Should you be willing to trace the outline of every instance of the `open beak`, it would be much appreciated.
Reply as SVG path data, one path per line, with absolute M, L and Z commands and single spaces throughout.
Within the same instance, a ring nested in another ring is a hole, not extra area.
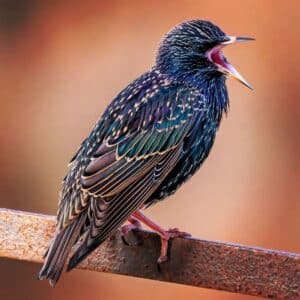
M 229 75 L 233 77 L 250 89 L 252 90 L 253 88 L 238 71 L 228 62 L 221 52 L 222 48 L 228 45 L 238 42 L 250 41 L 255 40 L 255 39 L 247 37 L 237 37 L 227 36 L 226 41 L 223 42 L 211 49 L 207 52 L 207 56 L 211 62 L 215 63 L 215 64 L 222 73 Z

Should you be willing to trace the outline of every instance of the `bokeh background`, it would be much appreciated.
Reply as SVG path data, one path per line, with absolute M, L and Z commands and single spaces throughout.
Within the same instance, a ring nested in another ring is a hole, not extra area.
M 300 160 L 299 156 L 300 142 L 300 51 L 299 1 L 199 1 L 66 1 L 2 0 L 0 8 L 0 152 L 0 206 L 55 215 L 60 182 L 66 172 L 66 164 L 111 99 L 126 85 L 153 64 L 156 48 L 163 34 L 176 24 L 186 19 L 201 18 L 212 20 L 229 34 L 256 37 L 256 42 L 233 46 L 225 50 L 227 56 L 255 88 L 252 92 L 232 79 L 228 80 L 231 102 L 230 114 L 224 120 L 213 150 L 202 169 L 170 199 L 148 210 L 147 214 L 165 226 L 177 226 L 199 237 L 296 252 L 300 252 Z M 47 283 L 36 281 L 36 274 L 41 265 L 0 259 L 0 298 L 5 299 L 131 299 L 138 297 L 144 299 L 253 299 L 252 297 L 114 275 L 75 270 L 64 277 L 54 290 Z

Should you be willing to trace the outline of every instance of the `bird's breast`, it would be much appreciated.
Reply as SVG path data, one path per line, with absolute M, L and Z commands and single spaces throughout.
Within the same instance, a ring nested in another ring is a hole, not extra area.
M 182 152 L 179 160 L 172 170 L 164 180 L 159 188 L 147 202 L 150 205 L 165 198 L 174 193 L 185 182 L 195 174 L 195 173 L 201 166 L 209 154 L 214 142 L 219 123 L 215 121 L 207 115 L 201 115 L 196 117 L 194 126 L 192 127 L 189 135 L 185 138 Z

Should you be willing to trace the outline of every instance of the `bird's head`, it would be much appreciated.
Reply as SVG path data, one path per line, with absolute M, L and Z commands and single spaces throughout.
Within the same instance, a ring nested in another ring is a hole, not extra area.
M 236 42 L 252 40 L 252 38 L 227 36 L 220 28 L 208 21 L 198 20 L 192 20 L 180 24 L 173 28 L 163 39 L 159 48 L 156 59 L 156 64 L 161 71 L 175 78 L 180 79 L 189 78 L 195 80 L 200 77 L 209 78 L 223 77 L 228 75 L 232 76 L 251 89 L 251 86 L 227 60 L 222 52 L 222 48 L 228 45 Z

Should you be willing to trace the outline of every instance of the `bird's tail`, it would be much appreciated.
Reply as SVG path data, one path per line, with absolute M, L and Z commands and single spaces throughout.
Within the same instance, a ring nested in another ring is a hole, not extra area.
M 55 285 L 59 279 L 62 272 L 69 253 L 72 247 L 76 242 L 78 238 L 86 217 L 85 213 L 83 213 L 75 221 L 66 227 L 60 232 L 56 235 L 51 245 L 45 255 L 45 260 L 43 265 L 39 273 L 38 277 L 40 280 L 45 279 L 49 279 L 51 286 Z

